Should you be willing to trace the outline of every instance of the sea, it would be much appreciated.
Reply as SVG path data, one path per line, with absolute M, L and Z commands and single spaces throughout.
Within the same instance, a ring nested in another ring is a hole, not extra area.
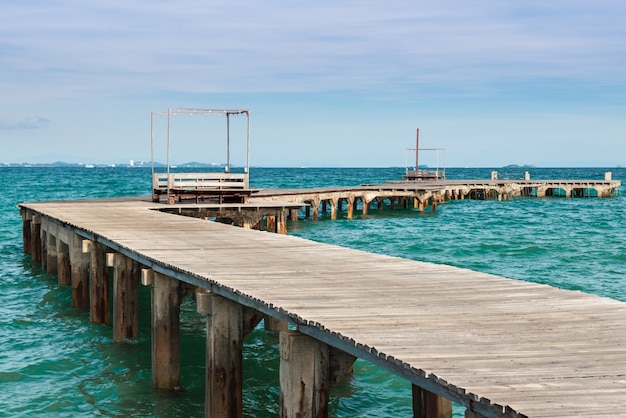
M 190 300 L 183 305 L 181 316 L 181 390 L 172 393 L 152 389 L 150 350 L 150 289 L 140 287 L 139 339 L 115 344 L 110 326 L 90 323 L 88 311 L 71 307 L 71 289 L 57 285 L 57 277 L 48 274 L 23 251 L 18 202 L 60 199 L 81 199 L 150 195 L 150 167 L 0 167 L 0 382 L 0 416 L 15 417 L 131 416 L 136 417 L 203 417 L 204 408 L 204 365 L 205 323 Z M 366 217 L 358 213 L 349 221 L 343 212 L 336 221 L 323 214 L 318 222 L 305 219 L 288 223 L 289 234 L 321 242 L 433 263 L 456 266 L 506 277 L 626 301 L 626 195 L 621 187 L 615 198 L 523 197 L 506 201 L 486 200 L 450 201 L 422 212 L 413 209 L 371 210 Z M 330 417 L 412 417 L 410 383 L 359 359 L 351 376 L 331 391 Z M 244 417 L 275 417 L 279 415 L 278 337 L 258 327 L 247 337 L 244 348 Z M 250 168 L 252 188 L 344 186 L 378 183 L 402 178 L 405 168 Z M 489 179 L 493 170 L 497 170 L 500 178 L 522 178 L 527 170 L 533 179 L 604 179 L 605 172 L 610 171 L 614 179 L 626 180 L 625 168 L 447 168 L 448 179 Z M 463 417 L 463 408 L 455 405 L 454 417 Z

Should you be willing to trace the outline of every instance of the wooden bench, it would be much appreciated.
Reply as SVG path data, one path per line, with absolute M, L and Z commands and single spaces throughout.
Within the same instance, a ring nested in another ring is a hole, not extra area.
M 168 198 L 168 203 L 172 204 L 176 201 L 176 197 L 180 201 L 187 196 L 195 198 L 197 204 L 199 199 L 210 198 L 217 198 L 220 204 L 225 202 L 231 202 L 246 203 L 253 192 L 258 191 L 249 188 L 248 173 L 220 173 L 216 172 L 214 173 L 164 173 L 157 173 L 153 174 L 152 184 L 153 192 L 153 202 L 159 202 L 161 194 L 167 194 Z

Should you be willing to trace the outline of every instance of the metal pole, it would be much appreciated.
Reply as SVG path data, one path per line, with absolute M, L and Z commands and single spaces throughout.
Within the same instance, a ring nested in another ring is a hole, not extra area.
M 226 112 L 227 124 L 227 165 L 225 170 L 227 173 L 230 172 L 230 121 L 230 113 Z
M 250 160 L 250 112 L 246 111 L 248 121 L 247 132 L 247 159 L 245 172 L 247 173 L 249 172 Z
M 418 163 L 419 145 L 419 128 L 417 128 L 416 131 L 416 148 L 415 167 L 416 173 L 417 175 L 418 167 Z
M 170 181 L 170 126 L 171 112 L 172 114 L 171 108 L 168 108 L 168 122 L 167 143 L 167 173 L 168 195 L 171 188 Z
M 151 153 L 152 163 L 151 167 L 152 177 L 154 179 L 155 168 L 154 151 L 155 146 L 154 127 L 154 122 L 155 112 L 151 112 Z M 154 185 L 153 183 L 153 187 L 154 189 Z

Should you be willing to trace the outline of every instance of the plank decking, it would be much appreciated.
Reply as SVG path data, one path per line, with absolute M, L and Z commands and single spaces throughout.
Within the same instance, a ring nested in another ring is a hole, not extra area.
M 317 243 L 295 237 L 244 229 L 150 210 L 155 205 L 145 201 L 125 200 L 27 203 L 20 206 L 87 238 L 98 241 L 147 266 L 297 325 L 300 331 L 387 369 L 437 394 L 444 395 L 461 404 L 483 404 L 475 409 L 487 416 L 516 416 L 515 412 L 532 417 L 626 417 L 626 303 L 599 297 L 447 266 L 402 259 Z

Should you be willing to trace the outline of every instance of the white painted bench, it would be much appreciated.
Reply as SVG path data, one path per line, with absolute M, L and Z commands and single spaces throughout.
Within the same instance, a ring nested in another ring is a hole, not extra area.
M 250 194 L 256 191 L 249 188 L 249 180 L 248 173 L 222 173 L 214 172 L 212 173 L 163 173 L 157 173 L 153 174 L 152 184 L 153 192 L 153 201 L 158 202 L 161 194 L 168 194 L 168 203 L 173 203 L 177 197 L 181 200 L 186 195 L 190 195 L 195 197 L 196 201 L 207 197 L 218 198 L 220 203 L 223 203 L 224 199 L 232 201 L 247 202 Z

